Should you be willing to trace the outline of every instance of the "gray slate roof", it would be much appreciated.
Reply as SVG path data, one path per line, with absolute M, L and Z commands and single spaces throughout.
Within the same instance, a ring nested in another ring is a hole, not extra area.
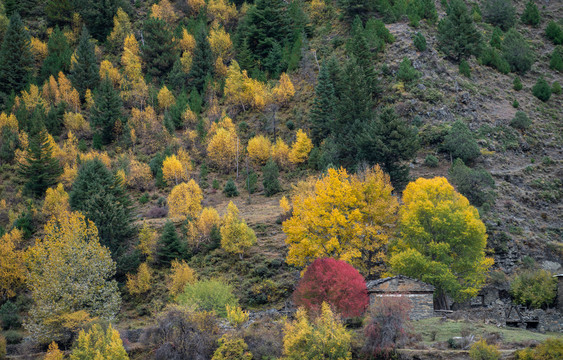
M 382 278 L 374 280 L 368 281 L 366 284 L 369 293 L 370 289 L 373 289 L 386 282 L 396 279 L 401 279 L 406 280 L 417 283 L 422 287 L 428 290 L 429 291 L 434 291 L 435 287 L 432 285 L 416 279 L 402 275 L 397 275 L 397 276 Z

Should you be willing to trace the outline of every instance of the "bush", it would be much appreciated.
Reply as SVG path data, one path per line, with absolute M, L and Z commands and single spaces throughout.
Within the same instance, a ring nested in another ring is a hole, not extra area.
M 514 29 L 510 29 L 506 34 L 502 45 L 503 57 L 510 66 L 512 72 L 524 73 L 531 69 L 535 57 L 533 52 L 530 48 L 526 40 L 519 32 Z
M 534 1 L 530 0 L 526 5 L 525 9 L 521 16 L 521 20 L 524 24 L 531 25 L 535 27 L 540 24 L 540 14 L 538 9 Z
M 252 360 L 252 354 L 246 350 L 248 350 L 248 346 L 242 338 L 237 337 L 225 334 L 218 340 L 219 346 L 216 350 L 211 360 Z
M 207 359 L 211 359 L 216 348 L 219 329 L 217 325 L 217 320 L 213 314 L 208 312 L 196 312 L 192 310 L 183 308 L 172 307 L 157 319 L 157 327 L 147 329 L 141 338 L 141 342 L 153 345 L 156 349 L 154 356 L 154 360 L 170 360 L 193 359 L 200 360 Z
M 438 166 L 439 162 L 438 158 L 430 154 L 426 156 L 424 164 L 429 167 L 434 168 Z
M 505 31 L 512 27 L 515 23 L 516 19 L 515 9 L 512 4 L 512 0 L 486 0 L 483 6 L 483 16 L 486 21 L 496 26 L 498 26 Z
M 513 83 L 513 89 L 517 91 L 520 91 L 523 87 L 520 79 L 518 76 L 514 78 Z
M 225 185 L 223 192 L 224 193 L 226 197 L 234 197 L 239 196 L 239 193 L 237 188 L 236 185 L 232 179 L 229 179 Z
M 400 65 L 397 74 L 398 79 L 407 82 L 414 80 L 420 76 L 420 73 L 416 70 L 414 69 L 412 65 L 411 60 L 404 56 L 403 60 Z
M 552 86 L 551 90 L 553 94 L 557 94 L 557 95 L 561 94 L 562 90 L 561 86 L 559 82 L 555 81 L 552 85 Z
M 461 159 L 456 159 L 453 164 L 449 172 L 453 182 L 456 186 L 458 191 L 468 199 L 472 205 L 479 207 L 483 206 L 486 203 L 493 203 L 495 198 L 494 187 L 495 189 L 495 182 L 490 173 L 483 169 L 472 169 L 466 166 Z
M 512 104 L 512 105 L 514 108 L 518 108 L 519 106 L 519 101 L 518 103 L 517 99 L 515 99 Z
M 480 62 L 484 65 L 492 67 L 496 69 L 501 73 L 506 74 L 510 72 L 510 65 L 505 59 L 497 48 L 491 47 L 487 47 L 482 53 L 480 58 Z
M 563 72 L 563 46 L 557 46 L 553 51 L 551 55 L 550 62 L 550 68 L 557 71 L 562 72 Z
M 500 50 L 502 46 L 502 40 L 503 34 L 502 30 L 498 27 L 495 27 L 492 33 L 490 43 L 489 41 L 490 46 Z
M 248 345 L 254 359 L 275 359 L 282 358 L 283 352 L 283 327 L 281 322 L 277 321 L 271 321 L 271 319 L 258 319 L 247 326 L 244 331 L 244 340 Z
M 461 61 L 459 65 L 459 70 L 460 74 L 464 75 L 465 77 L 470 78 L 471 76 L 471 71 L 468 63 L 465 59 Z
M 232 286 L 219 280 L 205 280 L 186 285 L 184 292 L 178 295 L 178 303 L 182 305 L 195 306 L 198 310 L 207 311 L 214 311 L 218 316 L 225 317 L 227 316 L 226 309 L 226 305 L 234 306 L 238 306 L 238 301 L 233 294 Z
M 511 121 L 510 125 L 515 128 L 520 130 L 524 130 L 528 128 L 531 124 L 532 123 L 531 121 L 525 113 L 521 111 L 517 111 L 514 118 Z
M 7 344 L 13 345 L 14 344 L 18 344 L 22 342 L 23 338 L 23 336 L 21 332 L 14 330 L 9 330 L 4 333 L 4 336 L 6 340 Z
M 0 307 L 0 319 L 2 326 L 2 328 L 6 330 L 19 328 L 21 325 L 21 319 L 17 305 L 8 300 L 5 304 Z
M 94 324 L 88 332 L 81 330 L 70 358 L 72 360 L 108 359 L 123 360 L 129 360 L 121 339 L 117 330 L 113 329 L 111 325 L 105 330 L 98 324 Z
M 543 77 L 539 77 L 535 85 L 533 86 L 532 91 L 533 95 L 539 99 L 544 102 L 547 102 L 551 96 L 551 89 L 549 85 L 545 80 Z
M 263 184 L 266 196 L 271 196 L 281 191 L 281 186 L 279 182 L 279 172 L 277 164 L 270 158 L 266 164 L 263 169 Z
M 258 176 L 257 175 L 254 171 L 253 169 L 249 169 L 245 183 L 246 190 L 251 194 L 253 194 L 256 190 L 256 185 L 258 180 Z
M 417 32 L 414 37 L 413 41 L 414 45 L 419 51 L 423 51 L 426 50 L 427 47 L 427 43 L 425 37 L 419 32 Z
M 540 270 L 534 271 L 526 270 L 515 277 L 511 284 L 510 292 L 515 302 L 533 308 L 540 308 L 547 305 L 548 306 L 552 303 L 556 296 L 557 280 L 551 276 L 552 274 L 544 270 Z
M 498 350 L 494 345 L 488 345 L 486 341 L 482 339 L 474 343 L 470 348 L 469 355 L 472 360 L 496 360 L 500 359 L 501 354 Z
M 382 358 L 388 358 L 396 348 L 404 345 L 408 339 L 409 321 L 409 312 L 412 305 L 407 298 L 387 298 L 379 298 L 371 305 L 364 330 L 365 342 L 363 349 L 364 353 L 371 357 Z
M 533 349 L 527 348 L 516 352 L 515 355 L 516 360 L 558 360 L 563 358 L 563 339 L 559 338 L 550 338 L 545 341 Z
M 559 45 L 563 45 L 563 30 L 560 25 L 559 25 L 554 21 L 553 20 L 548 23 L 545 32 L 546 37 L 551 40 L 554 44 Z
M 319 311 L 323 303 L 328 303 L 332 308 L 345 317 L 361 316 L 368 304 L 368 298 L 366 285 L 364 279 L 356 269 L 344 261 L 338 260 L 331 258 L 321 258 L 315 260 L 307 269 L 299 283 L 293 295 L 294 302 L 298 306 L 302 306 L 309 310 Z
M 447 136 L 445 137 L 443 145 L 444 150 L 450 153 L 453 158 L 460 158 L 466 163 L 470 162 L 477 158 L 480 154 L 479 147 L 467 125 L 461 121 L 457 120 L 451 128 Z
M 219 190 L 220 186 L 220 184 L 218 180 L 217 179 L 213 179 L 212 184 L 212 188 L 215 190 Z

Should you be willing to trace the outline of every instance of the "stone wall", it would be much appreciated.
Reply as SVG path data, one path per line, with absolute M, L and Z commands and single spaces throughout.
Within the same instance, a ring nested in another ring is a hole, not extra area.
M 419 320 L 427 318 L 434 317 L 433 293 L 416 293 L 412 294 L 404 293 L 403 294 L 399 293 L 370 293 L 370 305 L 374 302 L 376 298 L 397 298 L 408 299 L 411 305 L 410 316 L 410 320 Z
M 557 308 L 561 311 L 563 312 L 563 276 L 557 276 L 558 282 L 557 302 Z

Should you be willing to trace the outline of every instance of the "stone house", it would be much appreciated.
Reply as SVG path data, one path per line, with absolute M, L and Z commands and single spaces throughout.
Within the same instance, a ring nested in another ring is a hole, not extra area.
M 377 298 L 390 297 L 399 297 L 406 298 L 411 301 L 412 306 L 409 317 L 413 320 L 418 320 L 434 316 L 434 286 L 412 278 L 401 275 L 374 280 L 367 282 L 367 289 L 371 305 Z

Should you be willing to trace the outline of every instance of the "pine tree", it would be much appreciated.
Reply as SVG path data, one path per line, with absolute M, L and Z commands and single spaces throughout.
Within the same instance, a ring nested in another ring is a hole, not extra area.
M 562 72 L 563 72 L 563 47 L 561 46 L 556 46 L 551 55 L 550 62 L 550 68 L 557 71 Z
M 48 21 L 52 24 L 56 25 L 63 26 L 70 24 L 72 20 L 73 6 L 70 0 L 49 0 L 45 6 L 45 12 L 47 16 Z
M 438 42 L 441 50 L 448 56 L 457 61 L 467 58 L 471 55 L 478 54 L 481 40 L 480 35 L 466 6 L 462 0 L 451 0 L 446 10 L 447 14 L 440 22 L 438 26 Z
M 535 2 L 531 0 L 526 3 L 526 5 L 525 9 L 521 17 L 522 22 L 526 24 L 531 25 L 535 27 L 540 24 L 540 14 L 537 5 L 534 3 Z
M 539 99 L 544 102 L 547 102 L 551 96 L 551 89 L 549 85 L 545 79 L 541 76 L 540 76 L 537 81 L 535 85 L 533 86 L 532 91 L 533 95 Z
M 189 81 L 191 86 L 196 88 L 200 93 L 204 90 L 204 86 L 208 78 L 212 78 L 214 73 L 214 68 L 213 55 L 206 32 L 202 25 L 196 36 L 196 47 L 194 50 L 193 60 L 189 75 Z
M 112 31 L 113 19 L 121 2 L 120 0 L 74 0 L 73 2 L 76 11 L 81 15 L 93 37 L 99 41 L 105 41 L 109 33 Z
M 33 58 L 30 45 L 30 36 L 23 23 L 19 15 L 16 14 L 10 17 L 10 24 L 4 38 L 0 51 L 0 93 L 9 94 L 12 92 L 18 93 L 24 89 L 31 79 L 33 68 Z
M 166 76 L 172 68 L 178 56 L 175 45 L 171 40 L 173 36 L 164 21 L 150 16 L 148 19 L 144 21 L 143 27 L 144 43 L 141 48 L 143 60 L 147 67 L 147 73 L 154 77 L 160 78 Z
M 283 190 L 282 189 L 278 178 L 279 176 L 279 172 L 277 164 L 270 158 L 266 164 L 263 169 L 263 177 L 264 175 L 263 184 L 266 196 L 271 196 Z
M 169 265 L 175 259 L 184 259 L 186 254 L 186 250 L 185 246 L 180 239 L 177 233 L 173 221 L 167 221 L 162 230 L 162 234 L 160 238 L 159 245 L 157 252 L 158 257 L 160 262 L 165 265 Z
M 110 79 L 109 80 L 106 75 L 95 95 L 95 104 L 91 111 L 90 121 L 92 126 L 96 127 L 98 129 L 98 133 L 101 137 L 104 144 L 109 144 L 114 140 L 115 134 L 114 130 L 116 122 L 121 118 L 121 108 L 122 104 L 120 96 L 114 88 Z
M 95 159 L 85 162 L 79 170 L 69 195 L 69 200 L 72 210 L 79 211 L 96 224 L 99 232 L 100 243 L 109 248 L 114 259 L 118 261 L 126 248 L 128 240 L 132 238 L 134 231 L 132 224 L 133 219 L 129 199 L 119 180 L 105 166 L 100 160 Z M 125 272 L 126 269 L 119 269 Z
M 350 47 L 351 53 L 356 59 L 357 63 L 363 71 L 367 87 L 365 90 L 369 92 L 373 97 L 376 95 L 377 87 L 377 83 L 375 70 L 371 52 L 368 45 L 365 35 L 365 31 L 359 16 L 357 16 L 352 26 L 352 38 L 350 42 Z
M 42 196 L 46 189 L 56 184 L 58 179 L 62 172 L 62 169 L 57 159 L 53 157 L 53 149 L 51 143 L 48 138 L 48 133 L 43 129 L 31 140 L 25 161 L 20 164 L 20 174 L 26 181 L 26 188 L 36 197 Z
M 480 152 L 479 147 L 468 126 L 464 122 L 457 120 L 452 126 L 448 134 L 444 139 L 443 147 L 445 151 L 449 152 L 453 159 L 460 158 L 464 163 L 468 163 L 480 156 Z
M 317 86 L 315 90 L 315 98 L 309 115 L 311 123 L 311 135 L 313 143 L 317 146 L 328 136 L 330 132 L 331 122 L 334 116 L 336 97 L 334 87 L 331 80 L 327 64 L 323 64 L 318 75 Z
M 73 66 L 69 77 L 71 79 L 73 87 L 76 88 L 82 98 L 84 98 L 87 89 L 93 90 L 99 85 L 99 66 L 96 58 L 94 45 L 91 41 L 89 33 L 84 25 L 80 38 L 78 47 L 76 51 L 76 62 Z
M 41 78 L 43 82 L 51 76 L 51 75 L 56 77 L 59 72 L 68 73 L 71 63 L 72 50 L 70 47 L 67 39 L 61 30 L 57 26 L 54 30 L 49 39 L 48 45 L 48 55 L 44 61 L 41 70 Z

